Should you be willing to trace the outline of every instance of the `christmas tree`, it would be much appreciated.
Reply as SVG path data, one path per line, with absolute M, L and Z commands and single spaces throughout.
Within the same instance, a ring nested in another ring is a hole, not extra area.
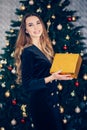
M 31 115 L 29 112 L 29 106 L 28 99 L 29 97 L 21 86 L 22 85 L 17 85 L 15 81 L 16 79 L 14 60 L 14 48 L 22 18 L 26 13 L 33 12 L 38 13 L 41 17 L 45 23 L 49 36 L 52 41 L 53 46 L 55 53 L 75 53 L 80 54 L 82 58 L 82 62 L 79 74 L 77 79 L 73 79 L 72 81 L 63 82 L 59 81 L 61 82 L 58 85 L 58 89 L 59 93 L 58 94 L 60 98 L 60 103 L 58 104 L 60 108 L 60 111 L 65 130 L 86 130 L 87 128 L 87 93 L 86 89 L 87 83 L 87 64 L 86 60 L 87 56 L 85 53 L 85 49 L 86 49 L 84 45 L 85 43 L 83 41 L 84 37 L 82 34 L 81 30 L 84 26 L 75 26 L 75 24 L 74 24 L 80 17 L 76 15 L 76 11 L 68 10 L 67 7 L 69 6 L 70 2 L 69 0 L 63 0 L 65 1 L 59 0 L 50 0 L 46 1 L 42 0 L 21 0 L 20 3 L 21 5 L 19 9 L 16 9 L 16 12 L 15 12 L 18 17 L 19 18 L 15 21 L 11 21 L 11 29 L 8 31 L 6 31 L 6 46 L 4 49 L 3 47 L 4 53 L 0 55 L 0 94 L 1 92 L 0 101 L 0 130 L 26 130 L 35 129 L 34 126 Z

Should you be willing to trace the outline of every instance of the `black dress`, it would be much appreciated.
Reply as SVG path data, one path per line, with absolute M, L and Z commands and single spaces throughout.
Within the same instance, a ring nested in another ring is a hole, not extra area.
M 46 77 L 50 75 L 49 71 L 51 66 L 51 64 L 47 57 L 34 45 L 33 45 L 24 49 L 22 55 L 21 54 L 22 70 L 22 83 L 25 88 L 27 92 L 27 93 L 31 95 L 29 101 L 32 118 L 34 122 L 34 124 L 36 128 L 36 130 L 62 130 L 62 123 L 59 111 L 58 104 L 58 96 L 57 83 L 58 82 L 54 81 L 51 83 L 49 83 L 45 84 L 44 77 Z

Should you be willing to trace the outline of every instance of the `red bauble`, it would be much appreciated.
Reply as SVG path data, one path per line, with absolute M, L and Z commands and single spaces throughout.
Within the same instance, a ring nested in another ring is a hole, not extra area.
M 17 102 L 15 98 L 13 101 L 12 99 L 12 104 L 15 105 L 17 104 Z
M 72 21 L 72 17 L 69 17 L 67 18 L 70 23 Z
M 8 66 L 8 70 L 12 71 L 10 70 L 12 70 L 12 66 Z
M 67 46 L 65 44 L 63 47 L 64 50 L 67 50 Z
M 75 83 L 76 88 L 77 87 L 79 86 L 79 82 L 77 80 Z
M 21 119 L 21 123 L 25 124 L 23 123 L 25 123 L 25 119 Z

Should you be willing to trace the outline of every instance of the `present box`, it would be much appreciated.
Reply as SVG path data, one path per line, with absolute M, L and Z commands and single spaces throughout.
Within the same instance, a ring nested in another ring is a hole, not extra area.
M 56 53 L 53 60 L 52 67 L 51 65 L 50 72 L 51 74 L 60 70 L 61 70 L 61 74 L 72 74 L 70 75 L 74 78 L 77 78 L 78 76 L 78 75 L 82 61 L 82 59 L 80 55 L 79 54 L 67 53 Z

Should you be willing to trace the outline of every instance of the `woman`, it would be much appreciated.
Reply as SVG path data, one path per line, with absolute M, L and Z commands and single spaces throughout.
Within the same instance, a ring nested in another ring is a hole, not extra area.
M 58 102 L 58 95 L 53 93 L 58 92 L 57 87 L 58 81 L 55 80 L 68 80 L 73 79 L 69 76 L 71 75 L 60 75 L 60 72 L 58 72 L 51 74 L 49 72 L 50 68 L 52 64 L 52 60 L 54 55 L 54 53 L 51 42 L 49 38 L 45 27 L 43 22 L 40 17 L 36 14 L 26 14 L 23 19 L 21 24 L 19 33 L 18 38 L 16 43 L 15 56 L 17 69 L 17 73 L 18 77 L 17 81 L 20 83 L 22 82 L 23 87 L 25 87 L 26 91 L 31 95 L 30 98 L 29 102 L 31 111 L 32 118 L 34 122 L 35 128 L 38 130 L 62 130 L 62 123 L 59 112 L 58 105 L 56 106 L 55 104 L 59 103 Z M 54 105 L 55 105 L 55 107 L 53 107 Z

